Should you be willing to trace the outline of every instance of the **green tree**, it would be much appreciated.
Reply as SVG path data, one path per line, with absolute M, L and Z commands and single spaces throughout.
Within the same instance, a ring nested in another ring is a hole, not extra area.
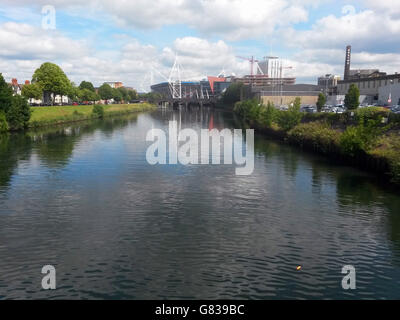
M 222 102 L 225 104 L 234 104 L 239 101 L 241 100 L 241 91 L 243 87 L 243 84 L 241 83 L 232 83 L 227 89 L 222 96 Z
M 41 65 L 35 72 L 32 79 L 32 83 L 37 83 L 41 88 L 45 94 L 52 94 L 52 104 L 54 105 L 55 95 L 61 95 L 61 96 L 70 94 L 71 90 L 71 83 L 61 68 L 55 64 L 47 62 Z
M 319 95 L 317 103 L 317 106 L 318 112 L 321 112 L 322 108 L 325 106 L 327 99 L 325 95 L 321 92 Z
M 31 115 L 31 111 L 26 99 L 27 98 L 17 95 L 12 98 L 11 106 L 7 112 L 6 117 L 9 125 L 11 129 L 15 130 L 19 130 L 27 127 Z
M 1 73 L 0 74 L 0 111 L 2 111 L 6 114 L 11 105 L 11 101 L 13 96 L 12 90 L 5 81 Z
M 127 89 L 123 87 L 119 87 L 121 88 L 117 88 L 117 89 L 119 92 L 122 98 L 125 102 L 129 101 L 130 99 L 129 93 Z
M 105 83 L 99 88 L 98 92 L 101 99 L 105 100 L 109 100 L 113 98 L 113 91 L 111 86 Z
M 283 130 L 288 131 L 290 130 L 300 123 L 303 115 L 300 110 L 301 104 L 301 98 L 297 97 L 294 102 L 290 105 L 288 111 L 280 111 L 278 116 L 277 119 L 278 124 Z
M 0 110 L 0 134 L 8 131 L 9 129 L 8 123 L 4 111 Z
M 119 90 L 115 88 L 113 88 L 112 91 L 113 96 L 112 97 L 114 100 L 115 101 L 119 103 L 120 102 L 123 100 L 123 95 L 120 90 Z
M 351 85 L 347 94 L 345 97 L 345 105 L 348 110 L 354 110 L 358 108 L 359 106 L 359 102 L 360 92 L 358 88 L 355 84 L 351 84 Z
M 95 92 L 95 89 L 92 83 L 87 81 L 82 81 L 80 85 L 79 84 L 79 89 L 84 90 L 82 89 L 87 89 L 93 92 Z
M 90 101 L 94 102 L 98 100 L 99 100 L 99 98 L 98 94 L 95 93 L 97 92 L 94 92 L 88 89 L 82 89 L 84 90 L 80 90 L 80 100 L 83 101 Z
M 22 95 L 28 99 L 42 99 L 43 97 L 43 92 L 41 88 L 37 83 L 33 83 L 33 84 L 24 85 L 22 89 Z
M 128 99 L 129 101 L 136 100 L 138 99 L 138 95 L 136 91 L 132 89 L 129 89 L 127 90 L 128 94 Z

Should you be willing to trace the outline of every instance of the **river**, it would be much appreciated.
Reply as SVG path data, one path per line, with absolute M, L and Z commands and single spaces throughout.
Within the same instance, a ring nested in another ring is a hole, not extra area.
M 147 131 L 152 128 L 168 129 L 168 120 L 177 120 L 182 128 L 240 128 L 233 114 L 204 108 L 178 111 L 166 110 L 50 128 L 10 135 L 0 141 L 0 299 L 300 299 L 400 299 L 400 192 L 393 187 L 381 184 L 375 176 L 353 168 L 335 164 L 323 157 L 305 152 L 256 134 L 254 173 L 249 176 L 236 176 L 233 165 L 149 165 L 145 156 L 149 143 L 145 141 Z M 43 265 L 53 265 L 56 269 L 57 290 L 44 291 L 41 286 Z M 344 290 L 341 285 L 344 265 L 353 265 L 356 271 L 356 290 Z

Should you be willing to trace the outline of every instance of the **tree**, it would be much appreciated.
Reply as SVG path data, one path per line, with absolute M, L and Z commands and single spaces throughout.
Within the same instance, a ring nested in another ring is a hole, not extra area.
M 25 97 L 17 95 L 12 98 L 11 105 L 9 109 L 6 114 L 7 121 L 11 129 L 15 130 L 19 130 L 27 127 L 31 115 L 31 111 L 29 106 Z
M 125 102 L 130 100 L 129 94 L 127 89 L 123 87 L 119 87 L 121 88 L 117 88 L 117 89 L 121 96 L 123 101 Z
M 12 90 L 5 81 L 1 73 L 0 74 L 0 111 L 2 111 L 5 113 L 7 112 L 11 105 L 11 101 L 13 96 Z
M 84 90 L 80 90 L 80 96 L 79 96 L 81 101 L 90 101 L 94 102 L 98 100 L 99 100 L 99 96 L 94 92 L 88 89 L 82 89 Z
M 243 84 L 241 83 L 234 83 L 230 85 L 224 93 L 222 97 L 222 100 L 224 104 L 233 104 L 241 100 L 241 91 L 243 87 Z
M 37 83 L 33 83 L 33 84 L 24 85 L 22 89 L 22 95 L 28 99 L 41 99 L 43 96 L 43 92 L 41 88 Z
M 8 131 L 9 129 L 8 123 L 4 111 L 0 110 L 0 134 Z
M 355 84 L 351 84 L 351 85 L 347 94 L 345 97 L 345 105 L 348 110 L 354 110 L 358 108 L 359 106 L 359 102 L 360 92 L 358 88 Z
M 128 94 L 128 100 L 130 101 L 139 99 L 138 98 L 138 96 L 136 91 L 132 89 L 129 89 L 127 90 Z
M 99 88 L 98 92 L 100 96 L 103 100 L 109 100 L 113 98 L 113 91 L 111 86 L 105 83 Z
M 93 92 L 95 92 L 95 89 L 92 83 L 87 81 L 82 81 L 80 85 L 79 84 L 79 89 L 84 90 L 82 89 L 87 89 Z
M 117 102 L 121 102 L 123 98 L 123 96 L 121 92 L 117 89 L 113 88 L 112 91 L 113 96 L 111 97 Z
M 327 99 L 325 95 L 321 92 L 319 95 L 317 103 L 317 106 L 318 112 L 321 112 L 322 108 L 325 106 Z
M 278 116 L 277 119 L 278 124 L 283 130 L 288 131 L 290 130 L 300 123 L 301 120 L 303 115 L 300 110 L 301 104 L 301 98 L 297 97 L 294 102 L 290 105 L 288 111 L 280 111 Z
M 61 68 L 55 64 L 47 62 L 41 65 L 35 72 L 32 79 L 32 83 L 37 83 L 41 88 L 45 94 L 45 96 L 50 93 L 52 96 L 52 103 L 54 106 L 54 100 L 56 95 L 68 95 L 71 90 L 71 83 Z

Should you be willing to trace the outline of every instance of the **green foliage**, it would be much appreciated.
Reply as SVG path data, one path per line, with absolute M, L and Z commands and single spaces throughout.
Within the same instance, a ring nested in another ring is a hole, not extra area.
M 152 104 L 158 102 L 162 97 L 163 96 L 159 93 L 154 92 L 150 92 L 142 95 L 140 95 L 140 99 L 141 98 L 147 101 Z
M 300 123 L 303 116 L 303 115 L 300 110 L 301 102 L 301 100 L 298 96 L 290 107 L 289 105 L 288 111 L 279 111 L 278 117 L 277 118 L 277 122 L 280 128 L 281 128 L 285 131 L 289 131 L 290 130 Z
M 71 92 L 71 83 L 61 68 L 55 64 L 47 62 L 43 64 L 35 72 L 32 79 L 32 83 L 37 83 L 43 91 L 53 94 L 53 105 L 55 95 L 69 95 Z
M 22 89 L 22 95 L 28 99 L 32 98 L 33 99 L 42 99 L 43 97 L 43 93 L 42 89 L 39 85 L 38 83 L 31 83 L 33 84 L 24 85 Z
M 371 119 L 367 120 L 361 118 L 358 126 L 349 126 L 345 131 L 341 137 L 340 141 L 340 145 L 343 153 L 353 156 L 357 155 L 357 154 L 370 151 L 376 143 L 379 136 L 383 130 L 380 126 L 380 121 Z
M 95 105 L 93 108 L 93 115 L 97 116 L 95 117 L 103 118 L 104 116 L 104 108 L 100 105 Z
M 123 93 L 121 92 L 122 91 L 115 88 L 112 88 L 112 92 L 114 101 L 119 102 L 121 102 L 123 99 Z M 122 89 L 121 87 L 120 89 Z
M 99 97 L 97 93 L 88 89 L 82 89 L 81 91 L 80 89 L 79 95 L 80 101 L 95 101 L 99 100 Z
M 95 89 L 92 83 L 87 81 L 82 81 L 80 85 L 79 84 L 79 89 L 82 90 L 86 89 L 90 91 L 95 92 Z
M 348 110 L 354 110 L 358 108 L 359 106 L 359 102 L 360 92 L 358 88 L 355 84 L 351 84 L 348 92 L 346 96 L 345 97 L 345 105 Z
M 222 102 L 225 104 L 234 104 L 239 101 L 241 100 L 241 91 L 243 87 L 243 84 L 241 83 L 232 83 L 227 89 L 222 96 Z
M 265 125 L 265 126 L 270 128 L 275 121 L 276 123 L 276 120 L 278 116 L 279 111 L 275 108 L 274 104 L 270 102 L 268 102 L 267 106 L 263 107 L 260 114 L 259 119 L 260 124 Z
M 236 113 L 244 119 L 242 120 L 249 121 L 257 121 L 259 120 L 263 110 L 264 106 L 259 103 L 256 99 L 250 99 L 252 100 L 241 101 L 243 102 L 238 102 L 235 104 L 234 111 Z
M 325 95 L 326 94 L 320 93 L 318 98 L 317 105 L 318 112 L 321 112 L 322 108 L 325 106 L 327 99 Z
M 1 73 L 0 74 L 0 111 L 2 111 L 5 113 L 7 112 L 11 105 L 12 96 L 13 96 L 12 90 L 5 81 Z
M 99 88 L 98 92 L 100 97 L 104 100 L 108 100 L 112 99 L 114 94 L 113 89 L 111 86 L 105 83 Z
M 2 111 L 0 111 L 0 134 L 8 131 L 9 129 L 8 122 L 7 122 L 5 113 Z
M 326 154 L 338 149 L 340 133 L 332 129 L 327 123 L 315 122 L 310 123 L 302 123 L 296 126 L 288 132 L 288 137 L 290 142 L 294 143 L 301 146 L 308 146 L 312 148 L 316 151 Z
M 18 95 L 12 98 L 11 106 L 6 114 L 7 121 L 9 125 L 12 130 L 18 130 L 23 129 L 27 127 L 31 116 L 31 110 L 27 102 L 26 98 Z

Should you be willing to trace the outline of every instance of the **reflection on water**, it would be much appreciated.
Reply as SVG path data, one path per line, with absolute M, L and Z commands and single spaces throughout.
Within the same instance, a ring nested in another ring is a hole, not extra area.
M 306 153 L 256 135 L 255 172 L 250 176 L 234 176 L 234 166 L 203 165 L 199 166 L 149 166 L 145 159 L 147 131 L 152 128 L 167 129 L 169 120 L 177 120 L 180 128 L 239 128 L 241 123 L 232 114 L 196 108 L 186 111 L 160 110 L 154 113 L 88 122 L 3 136 L 0 141 L 0 298 L 85 298 L 100 299 L 197 298 L 210 299 L 337 298 L 341 299 L 400 298 L 400 197 L 396 189 L 379 184 L 374 177 L 355 169 L 331 164 L 325 158 Z M 41 266 L 52 263 L 57 269 L 57 290 L 50 292 L 41 291 Z M 342 266 L 353 264 L 357 271 L 357 290 L 349 292 L 341 290 Z M 301 273 L 294 270 L 298 264 L 303 266 Z

